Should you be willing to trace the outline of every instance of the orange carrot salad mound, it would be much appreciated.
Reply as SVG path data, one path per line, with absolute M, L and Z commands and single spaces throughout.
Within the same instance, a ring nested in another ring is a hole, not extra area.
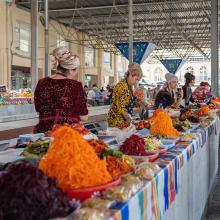
M 147 119 L 149 120 L 153 120 L 157 117 L 159 113 L 164 112 L 164 110 L 159 108 L 154 111 L 152 116 Z
M 154 135 L 159 134 L 167 136 L 178 136 L 181 134 L 173 127 L 172 120 L 169 115 L 165 112 L 159 112 L 154 121 L 150 129 L 150 134 Z
M 60 187 L 64 189 L 75 189 L 96 186 L 100 185 L 105 184 L 112 181 L 112 178 L 107 169 L 106 161 L 100 160 L 94 150 L 78 131 L 66 126 L 61 126 L 53 133 L 54 141 L 49 149 L 47 153 L 39 163 L 39 167 L 44 173 L 50 177 L 55 177 L 57 180 Z

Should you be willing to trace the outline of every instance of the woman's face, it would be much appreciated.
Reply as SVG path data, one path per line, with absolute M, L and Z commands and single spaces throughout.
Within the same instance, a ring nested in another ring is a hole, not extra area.
M 190 86 L 194 86 L 195 82 L 195 80 L 193 80 L 190 82 Z
M 172 89 L 176 89 L 177 88 L 177 84 L 178 82 L 177 81 L 173 81 L 169 83 L 169 87 Z
M 136 85 L 140 79 L 140 78 L 136 72 L 132 72 L 134 73 L 130 73 L 127 78 L 127 80 L 128 84 L 132 86 L 132 85 Z

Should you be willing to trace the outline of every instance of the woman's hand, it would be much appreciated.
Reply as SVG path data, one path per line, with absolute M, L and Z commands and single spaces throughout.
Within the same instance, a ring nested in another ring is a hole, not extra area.
M 183 91 L 183 89 L 181 88 L 178 89 L 179 99 L 182 99 L 184 94 Z
M 88 120 L 88 115 L 82 115 L 84 116 L 80 115 L 79 118 L 80 116 L 80 120 L 84 122 Z
M 124 112 L 123 115 L 124 118 L 127 124 L 128 122 L 130 125 L 131 121 L 131 116 L 128 112 Z

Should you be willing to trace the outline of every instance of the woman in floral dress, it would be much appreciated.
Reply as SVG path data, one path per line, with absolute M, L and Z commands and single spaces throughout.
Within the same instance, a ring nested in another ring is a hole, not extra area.
M 131 120 L 131 117 L 135 103 L 135 99 L 136 99 L 133 93 L 132 86 L 136 85 L 141 78 L 142 76 L 142 70 L 139 64 L 135 63 L 133 63 L 128 65 L 128 70 L 125 75 L 125 78 L 119 82 L 116 86 L 113 91 L 112 98 L 112 103 L 110 109 L 108 113 L 107 119 L 109 127 L 118 127 L 120 128 L 129 125 Z
M 70 124 L 78 123 L 80 121 L 86 121 L 88 118 L 88 112 L 86 104 L 86 100 L 84 95 L 84 91 L 81 82 L 72 79 L 76 74 L 76 70 L 79 66 L 80 62 L 78 56 L 72 54 L 67 48 L 63 47 L 59 47 L 53 51 L 53 55 L 55 59 L 54 68 L 56 73 L 51 77 L 47 77 L 40 79 L 36 87 L 34 95 L 34 102 L 36 111 L 39 113 L 39 123 L 35 127 L 34 132 L 46 132 L 52 129 L 55 124 L 67 123 Z

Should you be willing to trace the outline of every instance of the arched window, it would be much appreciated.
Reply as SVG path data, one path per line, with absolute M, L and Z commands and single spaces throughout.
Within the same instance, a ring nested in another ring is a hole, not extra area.
M 164 80 L 163 79 L 163 72 L 161 67 L 157 67 L 154 72 L 154 81 L 156 82 Z
M 200 68 L 199 75 L 199 79 L 200 83 L 202 81 L 208 81 L 208 77 L 207 68 L 205 66 L 201 66 Z
M 186 72 L 188 72 L 192 74 L 194 74 L 194 70 L 193 67 L 189 66 L 186 70 Z

